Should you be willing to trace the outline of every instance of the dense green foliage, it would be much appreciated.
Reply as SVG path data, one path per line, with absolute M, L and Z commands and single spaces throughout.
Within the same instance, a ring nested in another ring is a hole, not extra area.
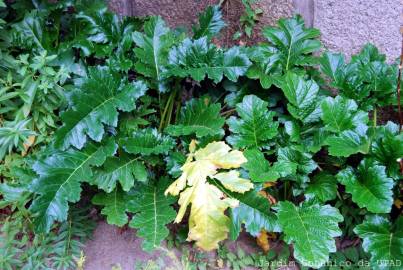
M 111 225 L 136 227 L 138 236 L 144 238 L 143 247 L 145 251 L 154 251 L 169 234 L 167 225 L 174 221 L 179 191 L 181 209 L 176 221 L 186 228 L 184 214 L 190 202 L 189 238 L 202 247 L 214 248 L 219 240 L 229 236 L 234 240 L 242 229 L 256 237 L 263 230 L 276 233 L 281 244 L 294 246 L 291 258 L 303 266 L 321 268 L 330 259 L 343 253 L 345 248 L 364 250 L 370 258 L 371 269 L 391 269 L 403 261 L 403 230 L 401 212 L 403 162 L 403 134 L 393 116 L 379 118 L 382 108 L 396 106 L 397 66 L 387 62 L 374 46 L 367 45 L 347 63 L 342 55 L 328 52 L 320 53 L 319 30 L 305 27 L 300 16 L 280 20 L 277 27 L 265 27 L 263 34 L 267 41 L 255 46 L 224 48 L 216 46 L 212 40 L 225 25 L 219 6 L 208 7 L 190 33 L 169 29 L 160 17 L 139 18 L 121 18 L 109 12 L 102 2 L 86 0 L 46 1 L 22 0 L 6 4 L 0 0 L 0 165 L 1 223 L 6 239 L 0 247 L 0 269 L 28 269 L 45 268 L 70 269 L 79 255 L 80 244 L 92 226 L 83 227 L 85 214 L 77 210 L 83 201 L 92 203 Z M 210 222 L 217 223 L 217 230 L 211 233 L 201 232 Z M 36 232 L 32 238 L 21 237 L 21 232 Z M 208 239 L 215 232 L 220 239 Z M 59 248 L 49 251 L 49 244 Z M 164 190 L 171 184 L 169 195 Z M 65 243 L 73 238 L 78 242 Z M 43 249 L 33 250 L 32 245 Z

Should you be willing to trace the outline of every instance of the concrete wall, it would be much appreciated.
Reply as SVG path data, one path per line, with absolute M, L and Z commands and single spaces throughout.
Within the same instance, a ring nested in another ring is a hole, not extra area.
M 374 43 L 381 51 L 387 55 L 390 61 L 395 60 L 400 54 L 402 36 L 399 30 L 402 24 L 403 4 L 403 0 L 315 0 L 313 10 L 314 18 L 313 23 L 314 27 L 320 29 L 322 34 L 322 40 L 325 46 L 331 50 L 343 52 L 350 55 L 359 51 L 362 46 L 368 42 Z
M 322 34 L 321 38 L 325 47 L 330 50 L 343 52 L 348 56 L 359 51 L 362 46 L 369 42 L 374 43 L 383 53 L 387 54 L 389 60 L 394 60 L 399 56 L 401 43 L 401 36 L 399 29 L 402 24 L 403 0 L 261 0 L 255 5 L 263 9 L 264 13 L 256 27 L 255 32 L 251 39 L 242 41 L 251 44 L 262 40 L 260 33 L 263 26 L 272 25 L 281 17 L 288 17 L 295 13 L 299 13 L 303 15 L 307 24 L 321 30 Z M 209 5 L 216 4 L 220 0 L 110 0 L 110 7 L 119 13 L 126 15 L 142 16 L 156 14 L 163 16 L 172 28 L 183 24 L 189 28 L 197 19 L 197 14 Z M 233 33 L 239 29 L 239 18 L 243 12 L 241 0 L 225 0 L 222 6 L 224 17 L 229 25 L 221 34 L 217 42 L 222 45 L 232 45 L 236 43 L 232 38 Z

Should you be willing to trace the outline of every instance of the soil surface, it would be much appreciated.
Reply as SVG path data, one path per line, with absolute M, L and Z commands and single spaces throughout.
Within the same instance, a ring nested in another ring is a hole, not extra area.
M 109 225 L 104 221 L 100 221 L 94 232 L 92 239 L 87 242 L 84 251 L 86 257 L 84 270 L 135 270 L 136 263 L 158 262 L 163 266 L 159 269 L 171 269 L 180 270 L 183 268 L 180 263 L 183 253 L 179 250 L 175 248 L 167 249 L 165 242 L 162 247 L 167 251 L 156 251 L 152 253 L 144 252 L 141 247 L 142 239 L 136 237 L 136 231 L 130 228 L 123 230 L 115 226 Z M 241 233 L 237 241 L 224 241 L 226 248 L 235 253 L 239 247 L 247 254 L 261 252 L 261 250 L 257 245 L 254 238 L 245 233 Z M 218 260 L 216 252 L 204 252 L 203 256 L 209 263 L 209 265 L 215 267 L 210 269 L 228 269 L 230 268 L 216 266 Z M 190 254 L 201 253 L 201 251 L 196 250 L 185 244 L 185 250 L 190 250 Z M 280 247 L 274 244 L 272 248 L 277 249 Z M 243 270 L 252 270 L 257 269 L 252 267 Z M 295 270 L 291 268 L 282 268 L 284 269 Z M 189 257 L 188 255 L 183 255 Z

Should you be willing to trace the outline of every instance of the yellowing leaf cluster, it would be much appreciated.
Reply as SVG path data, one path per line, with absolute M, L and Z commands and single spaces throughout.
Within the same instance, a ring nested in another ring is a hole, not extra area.
M 196 142 L 192 141 L 189 147 L 190 152 L 185 163 L 182 167 L 182 175 L 166 189 L 165 194 L 170 194 L 175 196 L 180 194 L 179 203 L 180 207 L 175 222 L 181 222 L 188 206 L 191 205 L 189 221 L 189 228 L 188 241 L 196 240 L 196 245 L 205 250 L 210 250 L 218 248 L 218 242 L 227 238 L 227 234 L 229 230 L 229 218 L 223 213 L 228 207 L 232 208 L 238 206 L 238 200 L 226 197 L 221 190 L 207 181 L 208 178 L 217 180 L 227 189 L 233 192 L 243 193 L 253 188 L 253 184 L 247 179 L 241 178 L 237 170 L 217 171 L 224 169 L 233 169 L 238 168 L 247 161 L 242 152 L 237 150 L 233 150 L 224 142 L 215 142 L 209 143 L 206 147 L 196 151 Z

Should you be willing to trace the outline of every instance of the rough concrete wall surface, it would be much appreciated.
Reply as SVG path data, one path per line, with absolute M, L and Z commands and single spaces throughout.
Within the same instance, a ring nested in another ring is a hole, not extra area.
M 330 50 L 343 52 L 349 56 L 359 51 L 362 46 L 369 42 L 375 44 L 383 53 L 387 54 L 388 59 L 392 61 L 397 58 L 400 54 L 401 39 L 400 28 L 402 24 L 402 13 L 403 9 L 402 0 L 315 0 L 314 11 L 314 26 L 322 32 L 321 38 L 326 48 Z

